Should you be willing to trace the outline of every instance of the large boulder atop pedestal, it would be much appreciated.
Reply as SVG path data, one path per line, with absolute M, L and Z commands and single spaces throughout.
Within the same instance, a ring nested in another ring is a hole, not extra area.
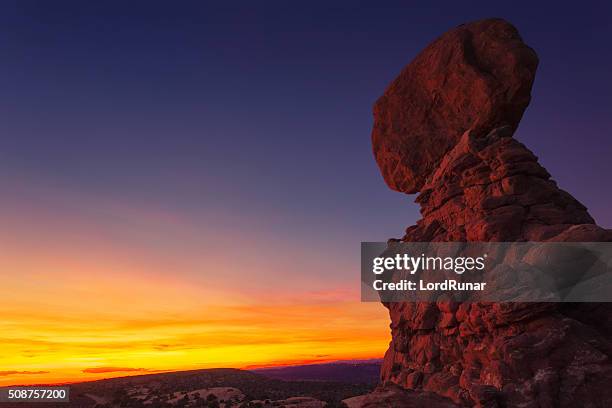
M 427 47 L 402 71 L 376 103 L 374 109 L 374 126 L 372 136 L 374 155 L 389 188 L 406 193 L 414 193 L 420 190 L 430 170 L 434 169 L 441 157 L 455 145 L 465 131 L 470 129 L 477 134 L 506 125 L 516 128 L 530 100 L 530 93 L 538 62 L 535 52 L 524 43 L 515 28 L 506 21 L 499 19 L 489 19 L 459 26 L 443 35 Z

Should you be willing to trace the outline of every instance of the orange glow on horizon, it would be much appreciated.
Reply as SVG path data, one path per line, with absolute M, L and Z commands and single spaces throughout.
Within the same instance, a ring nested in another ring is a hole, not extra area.
M 273 292 L 239 294 L 169 276 L 130 273 L 115 266 L 104 268 L 73 259 L 67 268 L 62 260 L 12 258 L 8 256 L 0 261 L 1 270 L 21 270 L 22 274 L 5 274 L 0 301 L 0 346 L 2 350 L 0 361 L 0 385 L 67 383 L 158 372 L 222 367 L 243 368 L 331 361 L 335 360 L 380 358 L 389 341 L 387 312 L 382 305 L 360 303 L 354 291 L 342 289 L 277 294 Z M 87 275 L 78 270 L 90 270 Z
M 388 343 L 388 337 L 380 328 L 387 324 L 385 311 L 380 305 L 351 302 L 340 302 L 323 305 L 296 304 L 276 305 L 282 311 L 275 315 L 271 307 L 260 305 L 226 306 L 200 305 L 193 308 L 211 312 L 219 318 L 192 315 L 127 318 L 104 313 L 93 315 L 86 305 L 80 310 L 53 321 L 54 313 L 19 313 L 14 308 L 9 318 L 0 324 L 4 334 L 0 340 L 3 353 L 0 385 L 64 383 L 169 371 L 224 367 L 252 369 L 258 367 L 318 363 L 346 359 L 380 358 Z
M 379 358 L 387 348 L 389 337 L 387 310 L 380 304 L 359 302 L 357 270 L 354 281 L 337 277 L 334 271 L 353 269 L 325 246 L 305 248 L 297 242 L 291 242 L 257 231 L 245 237 L 240 257 L 236 257 L 236 239 L 233 231 L 179 218 L 154 211 L 97 206 L 94 211 L 71 202 L 54 207 L 43 201 L 43 207 L 5 208 L 0 214 L 3 232 L 0 236 L 0 270 L 3 280 L 0 290 L 0 385 L 66 383 L 157 372 L 224 367 L 236 368 L 337 360 Z

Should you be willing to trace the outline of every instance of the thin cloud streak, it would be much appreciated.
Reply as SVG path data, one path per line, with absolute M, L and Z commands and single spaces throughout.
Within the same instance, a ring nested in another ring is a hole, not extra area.
M 0 376 L 24 375 L 35 375 L 48 374 L 51 372 L 47 371 L 22 371 L 10 370 L 8 371 L 0 371 Z
M 96 367 L 92 368 L 88 368 L 81 371 L 84 373 L 88 373 L 97 374 L 107 373 L 126 372 L 150 372 L 151 370 L 143 368 L 116 367 Z

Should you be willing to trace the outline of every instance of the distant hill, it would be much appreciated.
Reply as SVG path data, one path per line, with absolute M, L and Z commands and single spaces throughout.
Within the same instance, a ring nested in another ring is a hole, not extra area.
M 373 389 L 373 385 L 331 381 L 287 381 L 268 377 L 256 372 L 234 369 L 221 369 L 212 369 L 172 372 L 123 377 L 72 384 L 70 386 L 70 403 L 35 403 L 39 407 L 76 408 L 107 408 L 130 407 L 139 408 L 201 407 L 218 408 L 267 408 L 289 406 L 297 408 L 340 407 L 343 399 L 367 393 Z M 3 404 L 1 408 L 24 408 L 28 403 Z
M 353 361 L 341 361 L 329 363 L 312 364 L 306 365 L 263 368 L 251 370 L 252 371 L 270 378 L 292 381 L 331 381 L 349 383 L 376 384 L 379 382 L 381 364 L 382 360 L 357 360 Z

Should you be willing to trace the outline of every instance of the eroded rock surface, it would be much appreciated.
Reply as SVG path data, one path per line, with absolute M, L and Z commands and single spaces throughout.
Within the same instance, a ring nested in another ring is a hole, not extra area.
M 569 194 L 559 188 L 531 151 L 512 137 L 529 100 L 537 62 L 536 54 L 523 43 L 515 28 L 503 20 L 493 19 L 463 25 L 441 37 L 429 46 L 406 67 L 376 104 L 374 111 L 373 150 L 383 176 L 391 188 L 408 193 L 420 192 L 416 200 L 421 206 L 422 219 L 407 229 L 401 241 L 582 241 L 587 242 L 612 241 L 612 231 L 598 227 L 584 206 Z M 612 309 L 608 304 L 454 303 L 441 300 L 436 303 L 387 303 L 391 319 L 392 340 L 385 357 L 381 375 L 383 384 L 394 384 L 404 389 L 438 394 L 461 406 L 496 407 L 612 407 Z
M 535 52 L 524 44 L 515 28 L 503 20 L 491 19 L 463 25 L 445 34 L 424 49 L 399 75 L 376 103 L 374 109 L 374 127 L 372 137 L 375 156 L 387 184 L 394 190 L 409 193 L 416 193 L 442 156 L 455 145 L 463 133 L 469 129 L 478 134 L 486 133 L 496 127 L 507 125 L 516 128 L 530 99 L 530 92 L 538 62 Z

